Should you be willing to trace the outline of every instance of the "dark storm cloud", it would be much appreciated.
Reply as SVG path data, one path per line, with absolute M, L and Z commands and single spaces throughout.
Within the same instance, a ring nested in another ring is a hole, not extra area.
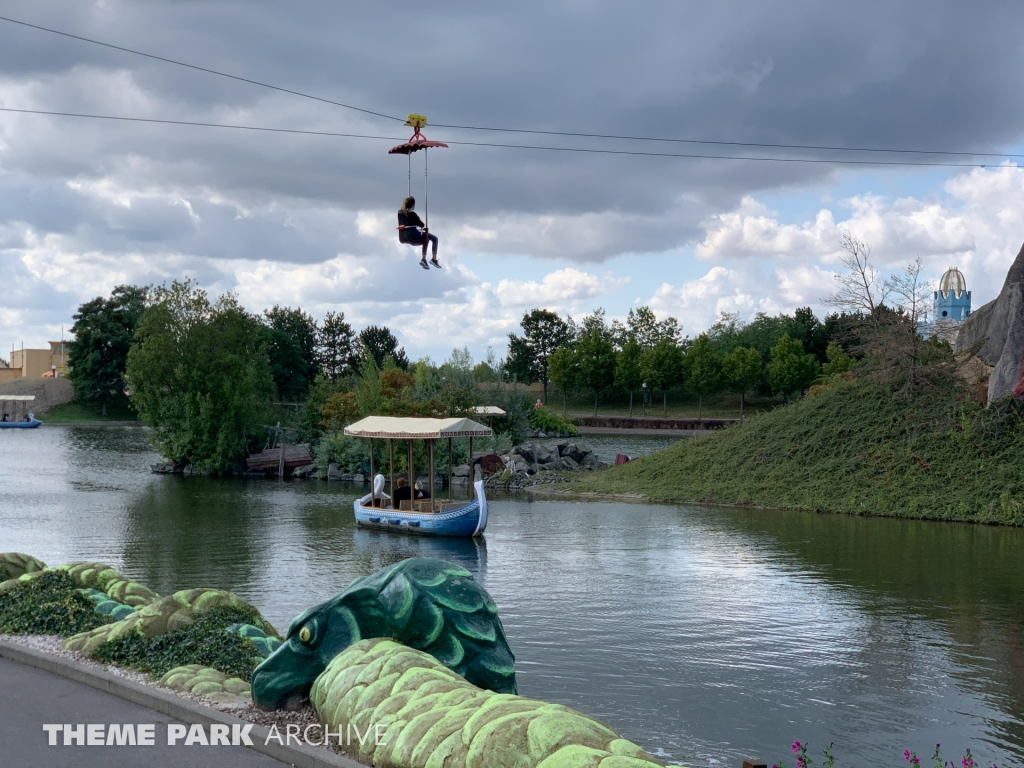
M 3 14 L 392 114 L 423 111 L 433 122 L 745 141 L 993 150 L 1018 140 L 1024 111 L 1019 74 L 1024 53 L 1017 39 L 1024 7 L 937 2 L 831 4 L 812 2 L 630 3 L 527 2 L 494 4 L 208 2 L 28 1 L 6 2 Z M 0 184 L 9 184 L 2 197 L 22 200 L 3 213 L 44 231 L 75 232 L 80 247 L 143 252 L 176 250 L 201 257 L 321 261 L 341 252 L 370 255 L 381 245 L 352 235 L 354 210 L 393 211 L 406 189 L 406 161 L 386 154 L 389 142 L 256 134 L 210 129 L 92 122 L 69 118 L 2 116 L 0 120 Z M 478 243 L 480 249 L 597 260 L 621 252 L 675 248 L 698 236 L 702 219 L 754 191 L 807 183 L 833 172 L 830 166 L 606 156 L 455 146 L 432 154 L 432 211 L 449 225 L 513 217 L 564 217 L 549 240 L 503 236 Z M 0 22 L 1 105 L 399 136 L 409 133 L 401 124 Z M 727 154 L 726 149 L 492 133 L 434 128 L 427 135 L 440 139 Z M 125 208 L 63 188 L 66 182 L 106 182 L 127 190 L 159 192 L 189 201 L 194 215 L 160 197 Z M 608 217 L 592 243 L 577 235 L 589 214 Z M 414 192 L 421 178 L 414 162 Z

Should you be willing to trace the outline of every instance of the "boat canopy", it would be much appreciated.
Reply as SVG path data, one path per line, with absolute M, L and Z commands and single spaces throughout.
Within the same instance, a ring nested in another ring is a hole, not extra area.
M 422 440 L 463 437 L 483 437 L 492 435 L 492 429 L 467 418 L 425 418 L 369 416 L 346 427 L 343 433 L 348 436 L 367 438 L 400 439 L 405 440 L 413 439 Z
M 495 406 L 476 406 L 471 410 L 478 415 L 506 415 L 505 411 L 499 407 Z
M 35 395 L 10 395 L 0 394 L 0 401 L 9 402 L 30 402 L 35 400 Z

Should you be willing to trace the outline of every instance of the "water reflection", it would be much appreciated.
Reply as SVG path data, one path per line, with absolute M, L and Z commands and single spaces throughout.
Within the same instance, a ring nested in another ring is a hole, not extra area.
M 399 562 L 410 557 L 427 557 L 444 559 L 458 564 L 470 571 L 478 582 L 486 585 L 487 557 L 487 544 L 485 538 L 469 539 L 454 539 L 401 536 L 382 531 L 363 529 L 353 531 L 352 539 L 354 550 L 363 570 L 368 573 Z
M 1024 759 L 1024 533 L 1011 529 L 754 510 L 495 498 L 486 542 L 423 539 L 355 528 L 350 504 L 364 489 L 317 482 L 250 482 L 152 476 L 144 430 L 64 428 L 0 435 L 0 551 L 23 550 L 53 563 L 92 558 L 109 562 L 163 593 L 195 585 L 232 589 L 255 604 L 281 630 L 301 611 L 342 591 L 354 579 L 412 555 L 442 557 L 467 566 L 495 597 L 516 658 L 521 690 L 526 695 L 560 701 L 600 717 L 670 762 L 738 764 L 744 756 L 779 760 L 793 737 L 835 743 L 846 764 L 898 764 L 906 746 L 923 752 L 939 741 L 951 752 L 969 746 L 988 763 Z

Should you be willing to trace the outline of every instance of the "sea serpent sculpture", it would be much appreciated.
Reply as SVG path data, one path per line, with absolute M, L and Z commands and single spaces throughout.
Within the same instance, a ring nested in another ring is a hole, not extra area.
M 52 569 L 28 555 L 0 554 L 0 597 L 49 571 L 64 571 L 107 623 L 67 639 L 64 647 L 90 655 L 125 636 L 172 638 L 213 610 L 230 609 L 247 611 L 250 623 L 225 628 L 252 644 L 251 696 L 255 704 L 270 709 L 288 705 L 307 694 L 320 722 L 334 730 L 355 729 L 360 757 L 378 768 L 653 768 L 661 763 L 599 721 L 564 706 L 517 696 L 513 656 L 492 599 L 465 569 L 444 560 L 414 557 L 355 581 L 338 596 L 304 612 L 292 622 L 283 644 L 256 609 L 229 591 L 206 589 L 184 590 L 163 598 L 101 563 L 79 563 Z M 215 702 L 248 696 L 249 683 L 212 667 L 186 663 L 162 674 L 161 685 L 210 697 Z

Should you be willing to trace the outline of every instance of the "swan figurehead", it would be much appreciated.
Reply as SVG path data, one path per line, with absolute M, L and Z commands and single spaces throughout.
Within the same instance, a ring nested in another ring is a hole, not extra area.
M 391 497 L 387 494 L 382 492 L 385 484 L 385 479 L 383 475 L 378 473 L 374 478 L 373 483 L 373 489 L 371 493 L 367 494 L 359 500 L 361 504 L 371 504 L 373 499 L 390 499 Z

